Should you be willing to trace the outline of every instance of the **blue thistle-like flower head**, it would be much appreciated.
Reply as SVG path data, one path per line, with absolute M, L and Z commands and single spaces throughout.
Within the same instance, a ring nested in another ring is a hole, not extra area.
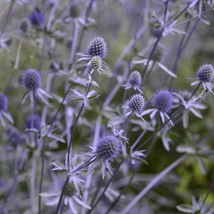
M 129 101 L 128 106 L 131 110 L 139 114 L 142 113 L 143 110 L 145 105 L 145 101 L 144 97 L 140 94 L 136 94 L 132 96 Z
M 99 56 L 101 59 L 105 57 L 106 55 L 107 50 L 107 46 L 105 41 L 102 37 L 98 37 L 93 40 L 92 41 L 90 45 L 88 50 L 88 54 L 93 57 L 94 56 Z
M 39 71 L 34 69 L 30 69 L 26 70 L 22 77 L 22 81 L 25 87 L 29 90 L 34 90 L 41 87 L 42 80 L 41 75 Z
M 29 32 L 31 28 L 31 24 L 29 20 L 25 18 L 23 19 L 22 19 L 19 26 L 19 31 L 20 29 L 21 33 L 25 34 L 29 33 Z
M 102 138 L 98 142 L 96 150 L 96 155 L 97 153 L 98 158 L 106 160 L 111 160 L 116 157 L 119 153 L 121 148 L 120 147 L 120 139 L 114 136 L 106 136 Z
M 68 182 L 66 186 L 64 195 L 70 197 L 74 196 L 76 192 L 77 192 L 75 187 L 73 183 L 72 182 Z
M 29 16 L 29 19 L 32 25 L 38 27 L 40 27 L 44 22 L 44 14 L 39 10 L 40 9 L 36 7 Z
M 40 124 L 41 120 L 39 115 L 34 113 L 33 113 L 31 114 L 27 117 L 27 119 L 25 124 L 25 128 L 28 129 L 38 129 L 39 131 L 40 127 Z
M 4 111 L 8 109 L 8 99 L 6 95 L 4 93 L 0 92 L 0 111 Z
M 140 73 L 137 71 L 133 71 L 130 75 L 128 80 L 129 84 L 131 84 L 133 86 L 140 86 L 142 81 Z
M 197 74 L 198 79 L 203 82 L 211 82 L 213 78 L 214 74 L 214 69 L 212 65 L 210 64 L 205 64 L 203 65 L 198 69 Z
M 166 113 L 170 111 L 172 107 L 172 100 L 173 98 L 171 92 L 170 92 L 167 90 L 161 90 L 159 91 L 155 94 L 153 104 L 154 108 L 158 109 L 159 111 L 164 112 Z

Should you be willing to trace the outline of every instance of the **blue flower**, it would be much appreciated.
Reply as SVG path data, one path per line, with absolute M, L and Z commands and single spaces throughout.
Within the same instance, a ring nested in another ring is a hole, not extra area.
M 28 129 L 35 129 L 39 130 L 40 128 L 40 124 L 41 120 L 39 115 L 34 113 L 33 113 L 31 114 L 27 117 L 27 119 L 25 124 L 25 128 Z
M 194 85 L 202 83 L 204 90 L 204 91 L 208 91 L 207 90 L 214 95 L 213 91 L 212 90 L 212 84 L 211 82 L 214 76 L 214 69 L 212 65 L 210 64 L 205 64 L 201 66 L 198 70 L 196 74 L 198 79 L 198 80 L 192 83 L 191 85 Z
M 42 80 L 40 72 L 34 69 L 30 69 L 26 70 L 22 77 L 23 83 L 27 89 L 32 90 L 34 90 L 40 87 L 41 87 Z
M 44 15 L 40 10 L 40 9 L 36 7 L 29 16 L 30 21 L 32 25 L 37 27 L 41 27 L 44 22 Z
M 105 57 L 106 55 L 107 50 L 107 46 L 105 41 L 102 37 L 98 37 L 93 40 L 92 41 L 89 47 L 88 52 L 88 53 L 91 57 L 96 56 L 100 56 L 101 59 Z
M 131 110 L 129 111 L 124 115 L 127 116 L 128 116 L 132 114 L 133 111 L 135 113 L 138 118 L 139 116 L 142 120 L 144 118 L 141 118 L 141 114 L 143 112 L 145 104 L 145 100 L 143 96 L 140 94 L 136 94 L 132 96 L 129 100 L 127 106 L 123 106 L 123 108 L 127 109 L 127 108 Z
M 112 160 L 114 158 L 119 154 L 120 150 L 120 142 L 119 138 L 118 138 L 114 136 L 106 136 L 102 138 L 98 141 L 98 142 L 96 150 L 97 157 L 100 159 L 108 160 Z
M 22 82 L 28 91 L 27 92 L 24 96 L 22 100 L 22 104 L 23 104 L 28 96 L 30 96 L 31 102 L 34 103 L 34 98 L 38 96 L 44 103 L 48 104 L 48 102 L 47 98 L 52 98 L 51 95 L 50 95 L 42 89 L 41 88 L 42 83 L 42 79 L 41 75 L 39 71 L 34 69 L 27 69 L 23 75 L 22 78 Z
M 133 71 L 130 75 L 126 84 L 122 86 L 126 87 L 124 88 L 127 89 L 133 88 L 134 90 L 138 90 L 139 92 L 143 94 L 142 89 L 141 91 L 140 87 L 142 83 L 142 81 L 141 74 L 137 71 Z
M 157 92 L 154 97 L 153 106 L 155 108 L 162 112 L 166 112 L 166 113 L 171 111 L 172 105 L 172 96 L 171 92 L 170 92 L 166 90 L 161 90 Z
M 171 111 L 172 107 L 173 99 L 173 97 L 171 92 L 167 90 L 160 90 L 154 95 L 153 102 L 153 107 L 155 108 L 148 109 L 144 111 L 141 115 L 142 116 L 148 114 L 150 114 L 150 118 L 152 119 L 156 116 L 157 112 L 160 116 L 163 123 L 167 120 L 165 119 L 169 120 L 169 122 L 173 127 L 173 124 L 169 117 L 167 113 Z

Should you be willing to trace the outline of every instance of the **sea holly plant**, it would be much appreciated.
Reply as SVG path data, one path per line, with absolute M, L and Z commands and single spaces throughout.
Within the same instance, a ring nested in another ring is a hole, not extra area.
M 163 123 L 168 120 L 169 120 L 169 122 L 173 127 L 173 123 L 170 118 L 168 114 L 171 111 L 173 102 L 173 97 L 171 92 L 167 90 L 160 90 L 154 95 L 153 102 L 153 107 L 155 108 L 148 109 L 143 112 L 142 115 L 150 114 L 150 118 L 152 119 L 158 114 L 159 114 Z
M 140 88 L 141 84 L 142 86 L 142 81 L 141 74 L 137 71 L 133 71 L 130 75 L 128 79 L 126 84 L 122 86 L 126 87 L 124 88 L 127 89 L 133 88 L 134 90 L 138 90 L 139 92 L 143 94 L 143 92 Z
M 49 213 L 89 214 L 98 213 L 108 214 L 149 213 L 198 213 L 209 214 L 214 213 L 213 198 L 213 146 L 212 141 L 214 132 L 213 121 L 213 82 L 214 72 L 212 59 L 213 47 L 213 3 L 209 0 L 156 0 L 148 1 L 142 0 L 132 1 L 124 0 L 112 1 L 78 0 L 70 1 L 48 0 L 44 1 L 14 0 L 0 0 L 0 88 L 0 133 L 0 213 Z M 192 76 L 192 83 L 187 81 Z
M 145 100 L 144 97 L 140 94 L 136 94 L 132 96 L 129 100 L 127 104 L 127 106 L 123 106 L 124 109 L 128 109 L 129 110 L 125 115 L 125 116 L 129 116 L 133 113 L 135 113 L 136 116 L 141 118 L 144 119 L 141 116 L 142 113 L 144 109 L 145 104 Z
M 214 95 L 212 89 L 212 83 L 211 83 L 214 76 L 214 69 L 212 65 L 210 64 L 205 64 L 201 66 L 198 70 L 196 74 L 198 79 L 198 80 L 192 83 L 191 85 L 195 85 L 201 83 L 203 85 L 204 91 L 208 91 L 213 95 Z
M 41 100 L 46 104 L 48 104 L 48 98 L 52 98 L 46 91 L 41 88 L 42 80 L 42 79 L 41 75 L 39 71 L 34 69 L 29 69 L 25 71 L 22 77 L 22 80 L 23 84 L 26 88 L 28 90 L 25 94 L 22 101 L 22 103 L 23 105 L 25 101 L 28 96 L 30 96 L 31 103 L 34 104 L 35 104 L 36 97 L 37 97 Z

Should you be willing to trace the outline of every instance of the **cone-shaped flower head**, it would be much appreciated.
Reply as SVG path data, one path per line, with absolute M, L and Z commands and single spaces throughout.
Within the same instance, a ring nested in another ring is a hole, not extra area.
M 142 81 L 140 73 L 137 71 L 133 71 L 130 75 L 128 80 L 129 84 L 131 84 L 133 86 L 140 86 Z
M 164 56 L 165 52 L 164 54 L 164 49 L 163 45 L 159 44 L 160 45 L 157 45 L 155 49 L 151 58 L 154 62 L 155 61 L 159 62 L 163 61 Z
M 40 9 L 36 7 L 29 16 L 30 21 L 33 26 L 40 27 L 44 22 L 44 14 L 39 10 Z
M 22 19 L 19 26 L 19 30 L 24 34 L 30 33 L 29 32 L 31 28 L 31 24 L 29 20 L 25 18 L 23 19 Z
M 129 101 L 128 106 L 131 110 L 139 114 L 142 113 L 143 110 L 145 105 L 145 101 L 144 97 L 140 94 L 136 94 L 132 96 Z
M 25 125 L 25 128 L 28 129 L 38 129 L 39 131 L 40 127 L 40 122 L 41 120 L 39 115 L 37 114 L 31 113 L 33 114 L 30 114 L 27 118 Z
M 91 67 L 98 70 L 98 69 L 102 68 L 102 61 L 100 57 L 101 56 L 96 56 L 92 57 L 92 58 L 90 62 Z
M 25 87 L 29 90 L 34 90 L 41 87 L 42 80 L 40 72 L 34 69 L 28 69 L 28 71 L 27 69 L 23 75 L 22 80 Z
M 88 54 L 93 57 L 94 56 L 99 56 L 101 59 L 105 57 L 106 56 L 107 48 L 105 40 L 101 37 L 98 37 L 93 40 L 92 41 L 90 45 L 88 50 Z
M 0 93 L 0 111 L 4 111 L 8 109 L 8 99 L 1 91 Z
M 114 136 L 106 136 L 102 138 L 98 142 L 96 150 L 96 155 L 97 153 L 98 158 L 106 160 L 111 160 L 116 157 L 119 153 L 121 148 L 120 147 L 120 142 L 119 138 L 118 138 Z
M 214 74 L 214 69 L 212 65 L 210 64 L 207 64 L 203 65 L 198 69 L 197 74 L 198 79 L 203 82 L 211 82 L 213 78 Z
M 70 197 L 74 196 L 76 192 L 77 192 L 75 187 L 73 183 L 69 182 L 68 182 L 65 189 L 64 195 Z
M 154 108 L 158 109 L 159 111 L 164 112 L 166 113 L 170 111 L 172 107 L 172 96 L 171 92 L 170 92 L 167 90 L 161 90 L 159 91 L 155 94 L 153 104 Z

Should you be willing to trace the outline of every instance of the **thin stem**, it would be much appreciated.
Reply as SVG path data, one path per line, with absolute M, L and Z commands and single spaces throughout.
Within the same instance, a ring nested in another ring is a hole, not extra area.
M 179 158 L 171 164 L 155 177 L 154 177 L 144 189 L 128 204 L 122 212 L 121 214 L 124 214 L 129 212 L 133 206 L 135 206 L 146 194 L 147 193 L 165 176 L 176 167 L 185 160 L 188 156 L 187 153 Z
M 102 120 L 102 116 L 100 115 L 99 115 L 96 122 L 95 131 L 93 141 L 93 146 L 94 150 L 95 150 L 98 139 L 100 135 L 101 124 Z M 85 189 L 83 197 L 83 201 L 86 203 L 88 199 L 89 195 L 89 189 L 91 185 L 92 174 L 91 174 L 87 176 L 86 182 L 84 188 Z M 83 206 L 82 208 L 82 212 L 80 213 L 84 214 L 86 211 L 86 210 Z
M 15 62 L 14 69 L 17 70 L 19 66 L 19 62 L 20 56 L 22 45 L 23 43 L 21 39 L 19 42 L 17 53 Z
M 72 171 L 70 172 L 73 173 L 74 173 L 81 170 L 82 169 L 86 167 L 92 163 L 97 159 L 95 155 L 93 156 L 87 161 L 79 167 L 75 169 Z
M 79 39 L 79 43 L 77 47 L 77 52 L 79 52 L 81 48 L 82 43 L 84 34 L 86 29 L 87 29 L 86 26 L 84 26 L 80 34 Z M 85 22 L 86 24 L 91 11 L 93 2 L 95 1 L 93 0 L 91 0 L 88 5 L 87 9 L 86 10 L 85 18 Z
M 184 24 L 189 22 L 195 19 L 198 19 L 198 15 L 195 16 L 182 22 L 176 24 L 174 27 L 177 27 Z M 202 13 L 202 15 L 212 10 L 212 8 L 210 8 L 208 9 Z
M 144 85 L 146 83 L 153 70 L 156 63 L 156 61 L 152 61 L 152 65 L 143 83 L 141 84 Z
M 97 197 L 102 185 L 101 186 L 102 177 L 101 175 L 97 183 L 98 184 L 100 185 L 97 185 L 97 188 L 93 195 L 93 197 L 90 204 L 94 204 L 95 200 Z
M 132 172 L 132 173 L 128 181 L 128 183 L 122 190 L 119 195 L 116 199 L 111 205 L 108 209 L 106 213 L 105 214 L 111 213 L 110 212 L 116 205 L 119 201 L 122 196 L 130 185 L 134 177 L 135 173 L 136 172 Z
M 37 114 L 36 100 L 36 94 L 35 90 L 32 91 L 33 95 L 33 103 L 34 113 Z
M 148 123 L 146 127 L 141 134 L 134 143 L 131 147 L 132 151 L 136 146 L 145 134 L 152 123 L 153 121 L 156 117 L 156 114 L 153 119 Z
M 200 82 L 195 89 L 189 98 L 187 102 L 189 102 L 196 92 L 202 83 L 203 82 Z
M 143 80 L 145 75 L 148 67 L 149 66 L 149 62 L 150 62 L 156 47 L 157 47 L 158 44 L 161 39 L 162 35 L 162 32 L 159 37 L 157 39 L 155 43 L 149 56 L 145 67 L 142 73 L 142 82 Z
M 173 65 L 172 71 L 175 75 L 177 73 L 177 69 L 178 63 L 180 59 L 181 56 L 183 43 L 186 36 L 186 34 L 184 34 L 181 39 L 177 52 L 176 59 Z M 169 89 L 171 92 L 172 88 L 174 82 L 174 78 L 171 78 L 171 80 L 169 85 Z M 185 29 L 185 32 L 187 32 L 190 25 L 190 22 L 188 22 Z
M 66 98 L 72 86 L 72 85 L 71 83 L 63 98 L 58 109 L 57 110 L 57 111 L 52 120 L 49 128 L 47 133 L 50 133 L 56 119 L 60 110 L 63 105 Z
M 121 165 L 123 164 L 124 160 L 123 158 L 115 170 L 113 174 L 105 187 L 102 193 L 96 202 L 92 207 L 87 214 L 91 213 L 92 211 L 97 205 L 103 196 L 107 189 L 111 183 L 113 179 L 118 171 Z
M 190 7 L 188 6 L 192 3 L 189 3 L 176 17 L 170 21 L 168 25 L 170 25 L 179 18 L 182 14 L 186 12 L 186 10 Z
M 41 139 L 42 147 L 42 161 L 41 165 L 42 163 L 41 168 L 40 182 L 39 187 L 39 199 L 38 206 L 39 214 L 41 214 L 41 197 L 40 195 L 42 192 L 43 181 L 44 173 L 45 157 L 45 142 L 44 140 L 42 141 Z
M 33 156 L 32 161 L 32 168 L 31 172 L 30 187 L 30 202 L 31 206 L 30 204 L 31 210 L 31 214 L 34 214 L 34 200 L 35 196 L 34 198 L 35 192 L 35 182 L 36 166 L 36 160 L 35 156 Z
M 77 42 L 79 29 L 78 24 L 76 19 L 74 22 L 74 28 L 72 40 L 72 44 L 71 48 L 70 53 L 69 63 L 72 64 L 74 59 L 76 46 Z
M 121 82 L 117 82 L 117 84 L 115 86 L 110 92 L 105 100 L 103 105 L 103 109 L 105 109 L 109 104 L 113 98 L 120 88 L 122 84 Z
M 8 23 L 9 19 L 12 9 L 13 5 L 15 1 L 16 0 L 12 0 L 10 5 L 9 10 L 7 15 L 6 20 L 3 27 L 1 32 L 0 35 L 0 41 L 5 30 Z
M 154 137 L 155 137 L 158 132 L 167 124 L 168 124 L 169 121 L 173 118 L 179 113 L 180 113 L 180 112 L 183 108 L 183 106 L 181 106 L 178 110 L 171 115 L 170 119 L 166 120 L 165 123 L 162 124 L 157 130 L 153 132 L 153 134 L 148 137 L 136 150 L 138 150 L 142 148 L 144 146 Z M 139 142 L 141 138 L 140 137 L 137 139 L 138 141 Z
M 196 29 L 196 28 L 199 23 L 200 19 L 198 18 L 195 23 L 191 31 L 186 40 L 184 44 L 181 48 L 179 52 L 178 50 L 178 52 L 176 61 L 177 64 L 179 60 L 183 52 L 191 38 L 193 34 Z M 173 78 L 172 78 L 170 86 L 170 90 L 171 88 L 174 80 L 173 79 Z M 177 65 L 176 63 L 175 72 L 177 68 Z
M 58 202 L 55 214 L 59 214 L 60 208 L 64 194 L 64 193 L 66 189 L 66 187 L 69 181 L 69 177 L 68 175 L 64 183 L 62 191 L 60 195 L 59 201 Z
M 122 53 L 120 54 L 119 58 L 118 58 L 113 71 L 113 74 L 116 74 L 117 70 L 121 63 L 121 62 L 126 55 L 130 50 L 135 43 L 135 41 L 133 38 L 127 45 L 124 49 Z M 139 39 L 147 30 L 147 25 L 143 25 L 141 29 L 138 32 L 136 36 L 136 39 Z
M 167 13 L 169 0 L 167 0 L 165 4 L 166 4 L 165 8 L 164 17 L 164 23 L 166 23 L 167 19 Z
M 134 56 L 135 48 L 137 40 L 137 34 L 140 28 L 143 11 L 143 9 L 145 2 L 144 0 L 141 1 L 141 6 L 139 12 L 136 23 L 136 29 L 134 35 L 132 48 L 131 53 L 128 64 L 127 80 L 128 78 L 128 77 L 131 71 L 131 66 L 132 60 Z M 126 91 L 125 89 L 124 97 L 123 98 L 123 102 L 126 98 Z
M 71 133 L 70 141 L 68 147 L 67 153 L 68 153 L 67 157 L 68 167 L 68 172 L 70 169 L 70 157 L 71 147 L 74 135 L 76 129 L 77 123 L 81 114 L 83 110 L 85 105 L 84 102 L 83 102 L 78 114 L 78 115 L 74 123 Z M 87 95 L 89 91 L 91 85 L 91 81 L 87 86 L 86 93 L 85 97 L 87 97 Z

